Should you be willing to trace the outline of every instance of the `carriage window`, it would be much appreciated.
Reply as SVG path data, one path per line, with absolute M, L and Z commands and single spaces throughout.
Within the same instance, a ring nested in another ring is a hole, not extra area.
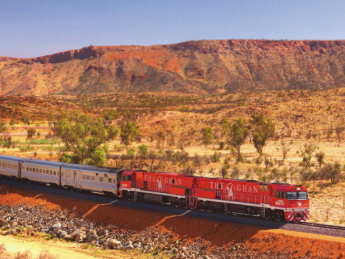
M 88 180 L 90 180 L 90 176 L 89 175 L 85 178 Z
M 82 179 L 85 179 L 85 175 L 84 176 L 83 174 Z
M 111 183 L 112 181 L 112 179 L 110 178 L 108 178 L 108 183 Z
M 50 175 L 52 175 L 52 170 L 50 170 Z
M 64 175 L 63 171 L 62 173 L 61 171 L 61 177 L 65 176 Z
M 103 182 L 103 177 L 99 177 L 99 181 L 102 182 Z
M 94 181 L 95 180 L 95 176 L 91 176 L 91 180 Z

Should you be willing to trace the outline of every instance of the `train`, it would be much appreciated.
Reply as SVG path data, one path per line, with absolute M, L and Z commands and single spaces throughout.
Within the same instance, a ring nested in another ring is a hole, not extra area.
M 117 196 L 121 198 L 139 202 L 152 202 L 170 205 L 191 210 L 200 210 L 228 214 L 240 214 L 256 216 L 265 219 L 286 222 L 303 222 L 309 220 L 309 201 L 307 189 L 303 186 L 284 183 L 269 183 L 250 180 L 223 178 L 213 178 L 165 172 L 156 173 L 143 170 L 137 170 L 91 166 L 33 159 L 4 155 L 0 155 L 0 176 L 13 178 L 19 180 L 39 183 L 62 188 L 74 190 L 96 192 Z

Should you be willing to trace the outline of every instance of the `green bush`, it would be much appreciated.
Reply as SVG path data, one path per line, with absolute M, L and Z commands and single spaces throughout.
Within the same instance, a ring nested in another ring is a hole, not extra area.
M 34 146 L 33 148 L 30 144 L 25 147 L 20 147 L 20 151 L 23 152 L 31 151 L 34 150 Z
M 31 139 L 30 142 L 30 144 L 57 144 L 61 141 L 57 140 L 43 139 Z

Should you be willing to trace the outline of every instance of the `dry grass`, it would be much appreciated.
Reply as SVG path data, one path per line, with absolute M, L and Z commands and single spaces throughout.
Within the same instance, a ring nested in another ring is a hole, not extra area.
M 111 108 L 122 109 L 119 119 L 112 122 L 118 127 L 127 119 L 135 120 L 140 126 L 141 142 L 133 143 L 130 148 L 134 151 L 135 159 L 122 159 L 127 152 L 126 147 L 117 139 L 109 143 L 110 156 L 117 157 L 108 161 L 107 165 L 128 168 L 138 168 L 156 171 L 177 172 L 192 172 L 198 175 L 219 177 L 221 169 L 226 167 L 227 176 L 269 181 L 273 171 L 281 173 L 285 171 L 289 176 L 286 182 L 307 185 L 312 192 L 312 182 L 302 182 L 299 173 L 304 167 L 300 165 L 302 160 L 301 149 L 305 143 L 315 143 L 318 147 L 316 152 L 325 152 L 325 164 L 341 163 L 342 169 L 345 164 L 345 135 L 337 135 L 334 129 L 345 121 L 343 104 L 345 100 L 345 89 L 335 89 L 326 91 L 303 91 L 297 90 L 287 91 L 239 92 L 232 94 L 205 96 L 169 93 L 125 94 L 101 95 L 84 97 L 72 99 L 77 105 L 88 106 L 101 111 L 110 103 Z M 245 159 L 245 163 L 236 163 L 235 158 L 230 149 L 219 149 L 220 142 L 226 142 L 222 135 L 221 125 L 224 118 L 232 120 L 243 117 L 249 120 L 252 115 L 261 112 L 272 119 L 276 126 L 277 136 L 275 140 L 269 140 L 264 150 L 264 155 L 260 158 L 253 145 L 248 139 L 242 147 L 241 151 Z M 330 198 L 329 194 L 336 190 L 338 185 L 332 185 L 326 186 L 326 182 L 320 182 L 315 195 L 312 199 L 312 216 L 314 220 L 324 222 L 341 223 L 345 222 L 345 216 L 340 206 L 331 206 L 332 202 L 339 203 L 341 194 L 339 189 L 338 195 Z M 21 153 L 19 146 L 10 149 L 0 148 L 0 153 L 4 154 L 41 159 L 58 160 L 59 155 L 58 144 L 50 145 L 42 145 L 30 144 L 31 149 Z M 207 149 L 201 143 L 201 129 L 206 126 L 210 126 L 214 129 L 216 138 Z M 17 125 L 9 130 L 13 137 L 12 141 L 26 141 L 26 128 L 22 125 Z M 50 131 L 46 121 L 32 122 L 31 126 L 38 128 L 42 138 Z M 138 157 L 138 146 L 143 144 L 149 148 L 148 153 L 155 154 L 155 159 L 143 158 Z M 318 165 L 314 154 L 311 161 L 310 169 L 314 171 L 318 170 Z M 23 109 L 29 107 L 31 102 L 35 102 L 35 109 L 39 109 L 39 101 L 29 98 Z M 7 100 L 7 107 L 17 108 L 21 111 L 15 101 Z M 185 161 L 176 159 L 177 154 L 183 154 L 187 157 Z M 286 158 L 282 163 L 284 146 L 288 147 Z M 47 106 L 48 101 L 41 101 L 43 108 Z M 163 132 L 163 139 L 158 139 L 159 134 Z M 65 107 L 77 107 L 65 103 Z M 175 101 L 183 101 L 182 106 Z M 127 110 L 133 115 L 125 115 Z M 290 177 L 292 170 L 294 175 Z M 215 153 L 218 158 L 214 159 Z

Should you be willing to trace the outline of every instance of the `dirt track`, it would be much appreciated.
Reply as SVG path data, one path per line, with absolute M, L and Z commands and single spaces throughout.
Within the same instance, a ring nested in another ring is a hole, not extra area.
M 112 223 L 117 225 L 122 228 L 141 231 L 150 226 L 157 226 L 163 231 L 170 231 L 178 238 L 183 238 L 186 242 L 190 242 L 197 238 L 201 238 L 212 246 L 225 246 L 235 243 L 239 243 L 243 244 L 252 250 L 261 253 L 268 251 L 273 251 L 277 253 L 281 251 L 289 252 L 292 257 L 321 258 L 345 258 L 345 239 L 341 238 L 331 237 L 280 230 L 272 230 L 248 226 L 180 216 L 172 216 L 168 214 L 126 208 L 113 205 L 109 206 L 75 199 L 68 199 L 58 196 L 50 194 L 41 194 L 1 184 L 0 189 L 0 205 L 26 204 L 37 205 L 44 205 L 49 209 L 64 209 L 73 210 L 76 214 L 84 216 L 91 220 L 108 224 Z

